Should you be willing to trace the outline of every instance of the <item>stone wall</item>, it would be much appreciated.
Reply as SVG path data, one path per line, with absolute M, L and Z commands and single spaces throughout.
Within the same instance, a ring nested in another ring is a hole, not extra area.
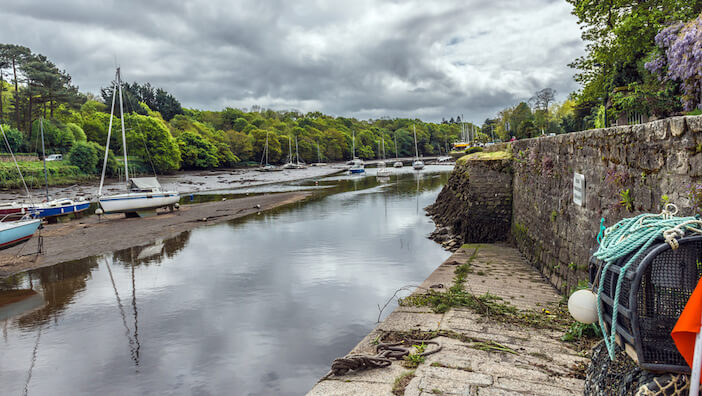
M 512 215 L 512 180 L 511 161 L 507 159 L 482 158 L 478 155 L 474 155 L 468 160 L 464 159 L 457 161 L 456 167 L 451 175 L 447 184 L 438 196 L 436 203 L 427 208 L 429 214 L 433 216 L 435 222 L 440 225 L 450 227 L 452 234 L 463 241 L 479 243 L 485 243 L 506 240 L 509 234 Z
M 595 246 L 601 218 L 605 218 L 605 225 L 609 226 L 624 218 L 644 212 L 659 212 L 666 198 L 680 209 L 679 215 L 691 215 L 690 184 L 702 180 L 702 116 L 688 116 L 661 120 L 633 126 L 623 126 L 512 142 L 513 160 L 513 206 L 512 235 L 520 250 L 562 293 L 566 293 L 582 279 L 587 279 L 586 269 L 591 248 Z M 581 207 L 573 203 L 573 172 L 585 175 L 585 205 Z

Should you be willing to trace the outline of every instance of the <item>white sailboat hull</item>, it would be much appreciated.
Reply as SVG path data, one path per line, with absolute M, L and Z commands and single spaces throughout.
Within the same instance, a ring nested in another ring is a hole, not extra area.
M 105 214 L 112 213 L 125 213 L 149 210 L 153 210 L 159 208 L 173 205 L 181 200 L 178 192 L 172 191 L 165 192 L 136 192 L 107 196 L 103 196 L 98 199 L 99 203 Z

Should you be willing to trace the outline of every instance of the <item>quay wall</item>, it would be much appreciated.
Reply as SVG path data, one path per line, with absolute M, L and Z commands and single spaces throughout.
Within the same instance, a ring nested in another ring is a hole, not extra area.
M 515 141 L 501 147 L 512 153 L 512 159 L 496 162 L 490 159 L 459 162 L 447 185 L 429 210 L 439 224 L 451 226 L 455 234 L 463 235 L 465 243 L 486 241 L 479 239 L 486 233 L 494 240 L 511 239 L 527 259 L 563 294 L 587 278 L 587 262 L 603 217 L 607 227 L 624 218 L 646 212 L 659 213 L 666 201 L 678 206 L 680 216 L 693 214 L 693 203 L 689 197 L 691 186 L 702 181 L 702 115 L 670 118 L 632 126 L 623 126 Z M 585 181 L 583 207 L 573 202 L 574 173 L 583 174 Z M 505 202 L 511 202 L 509 229 L 504 228 Z M 494 219 L 494 225 L 485 224 Z M 489 202 L 492 195 L 496 202 Z

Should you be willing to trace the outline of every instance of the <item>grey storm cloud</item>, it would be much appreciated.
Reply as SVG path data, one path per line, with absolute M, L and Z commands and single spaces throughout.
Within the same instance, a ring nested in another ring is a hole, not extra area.
M 511 1 L 451 0 L 430 2 L 418 1 L 361 0 L 348 2 L 314 0 L 286 1 L 139 1 L 135 0 L 113 1 L 68 0 L 64 1 L 25 0 L 1 6 L 2 42 L 24 45 L 50 58 L 69 73 L 81 90 L 96 93 L 111 80 L 115 64 L 121 65 L 125 81 L 149 82 L 170 92 L 186 107 L 217 110 L 227 107 L 249 108 L 254 105 L 280 110 L 293 109 L 360 118 L 413 117 L 434 121 L 464 113 L 466 119 L 479 122 L 506 107 L 528 99 L 535 91 L 550 86 L 558 91 L 560 100 L 578 87 L 567 64 L 585 52 L 577 24 L 566 1 L 540 0 Z

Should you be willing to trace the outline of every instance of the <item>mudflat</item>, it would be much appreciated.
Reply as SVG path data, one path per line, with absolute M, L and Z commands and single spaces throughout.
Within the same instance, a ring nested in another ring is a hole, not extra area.
M 100 217 L 93 215 L 59 224 L 47 224 L 28 242 L 0 251 L 0 279 L 19 272 L 102 254 L 121 249 L 148 244 L 158 239 L 167 238 L 191 229 L 208 224 L 223 222 L 300 201 L 312 195 L 308 192 L 286 192 L 282 193 L 260 195 L 198 204 L 184 205 L 173 213 L 163 209 L 155 216 L 144 218 L 127 218 L 122 214 L 107 215 Z M 37 254 L 39 234 L 43 237 L 43 254 Z

